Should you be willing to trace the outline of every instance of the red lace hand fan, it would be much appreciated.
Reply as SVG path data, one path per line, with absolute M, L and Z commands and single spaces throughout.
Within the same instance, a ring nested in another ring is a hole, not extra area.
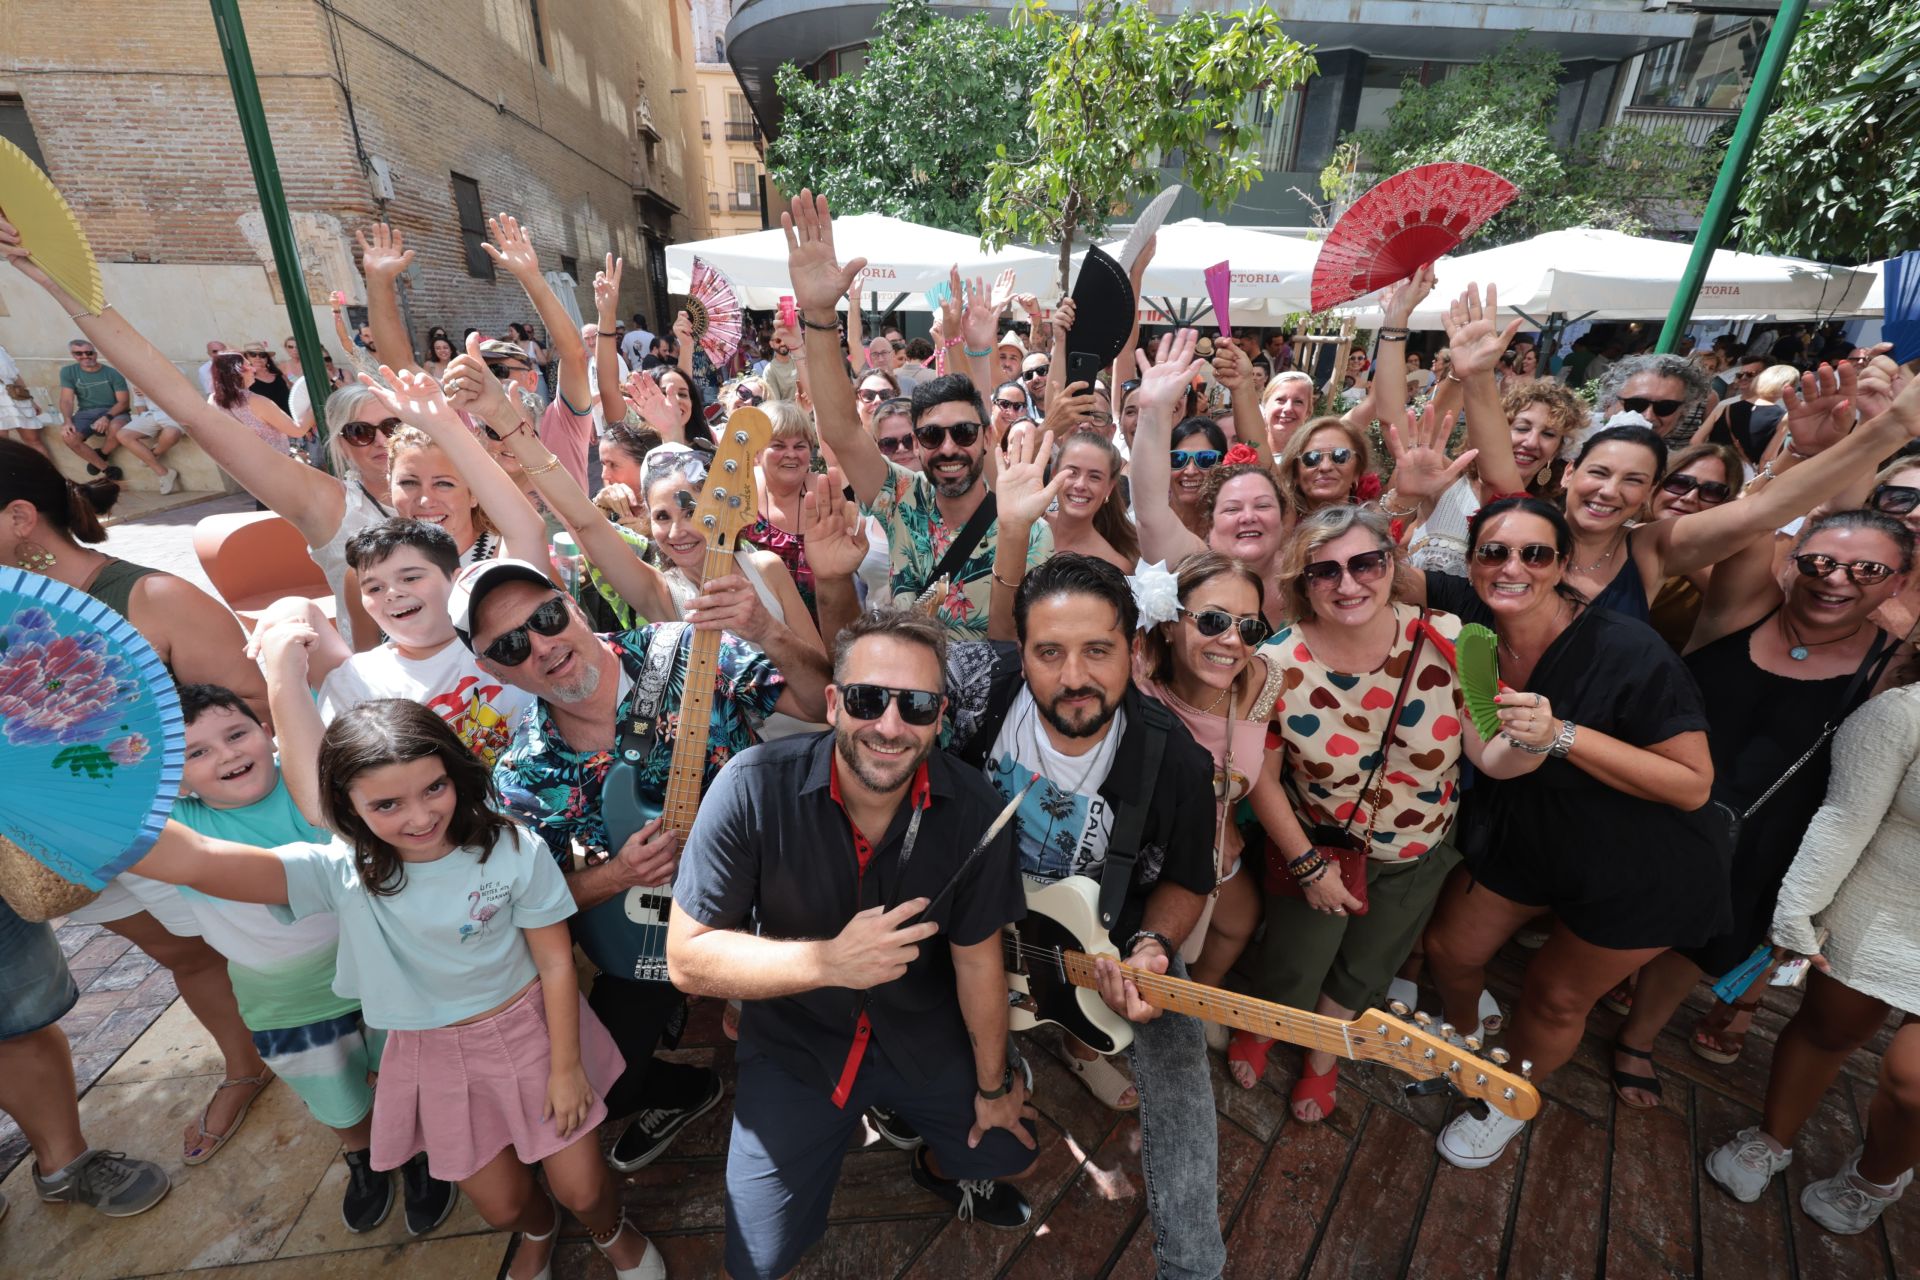
M 1518 195 L 1518 188 L 1498 174 L 1473 164 L 1449 162 L 1417 166 L 1391 177 L 1368 191 L 1340 217 L 1322 246 L 1312 279 L 1311 300 L 1314 310 L 1324 310 L 1400 281 L 1457 247 Z
M 716 366 L 724 366 L 738 350 L 742 335 L 742 308 L 737 290 L 730 279 L 720 270 L 697 257 L 693 261 L 686 308 L 692 325 L 692 335 Z

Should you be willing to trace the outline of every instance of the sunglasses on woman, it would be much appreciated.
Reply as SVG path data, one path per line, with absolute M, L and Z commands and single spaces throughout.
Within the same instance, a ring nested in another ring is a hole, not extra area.
M 935 425 L 915 426 L 914 436 L 924 450 L 931 452 L 940 448 L 950 434 L 956 446 L 963 449 L 972 447 L 978 438 L 983 424 L 976 422 L 964 422 L 945 426 Z
M 758 406 L 764 402 L 765 398 L 756 392 L 742 389 L 736 391 L 735 398 L 736 405 Z
M 1027 408 L 1026 403 L 1003 398 L 995 397 L 992 402 L 997 409 L 1009 413 L 1017 413 L 1024 412 Z
M 863 403 L 874 403 L 887 398 L 891 392 L 885 389 L 875 389 L 861 388 L 856 391 L 857 398 Z
M 1174 450 L 1170 452 L 1170 460 L 1171 468 L 1176 471 L 1184 469 L 1189 466 L 1202 470 L 1211 469 L 1219 463 L 1223 455 L 1220 451 L 1209 449 L 1204 450 Z
M 1474 548 L 1473 557 L 1481 564 L 1490 566 L 1503 565 L 1516 555 L 1521 563 L 1528 568 L 1545 568 L 1554 564 L 1560 556 L 1556 547 L 1545 544 L 1530 544 L 1514 547 L 1498 542 L 1485 542 Z
M 1345 466 L 1351 461 L 1354 455 L 1350 448 L 1339 447 L 1329 450 L 1308 450 L 1301 455 L 1301 462 L 1309 469 L 1317 467 L 1325 460 L 1330 459 L 1335 466 Z
M 370 423 L 356 420 L 344 424 L 339 430 L 339 434 L 348 444 L 363 448 L 372 443 L 377 435 L 389 439 L 403 424 L 399 417 L 389 417 L 377 423 Z
M 914 441 L 911 433 L 905 435 L 876 437 L 876 445 L 884 455 L 910 454 L 914 447 Z
M 1389 554 L 1384 548 L 1356 555 L 1343 562 L 1333 559 L 1311 562 L 1302 569 L 1302 576 L 1310 583 L 1337 584 L 1345 573 L 1359 583 L 1373 583 L 1384 577 L 1389 566 Z
M 1920 488 L 1906 486 L 1880 485 L 1874 489 L 1868 504 L 1872 509 L 1886 515 L 1901 516 L 1911 514 L 1920 503 Z
M 1667 477 L 1662 483 L 1661 488 L 1669 494 L 1683 497 L 1697 490 L 1701 502 L 1706 505 L 1716 505 L 1724 502 L 1733 495 L 1730 486 L 1722 482 L 1700 480 L 1690 475 L 1679 474 Z
M 1893 567 L 1871 560 L 1844 562 L 1823 554 L 1803 553 L 1790 557 L 1801 575 L 1815 579 L 1826 579 L 1837 569 L 1843 570 L 1848 580 L 1856 586 L 1871 586 L 1882 582 L 1897 571 Z
M 1644 413 L 1651 409 L 1654 416 L 1667 417 L 1675 413 L 1685 404 L 1685 400 L 1673 399 L 1663 399 L 1657 400 L 1646 397 L 1626 397 L 1621 400 L 1622 407 L 1630 412 Z
M 567 628 L 571 618 L 564 598 L 556 595 L 537 607 L 524 623 L 502 634 L 484 649 L 481 656 L 503 667 L 517 667 L 526 661 L 531 652 L 529 630 L 545 637 L 557 636 Z
M 1189 619 L 1203 637 L 1212 638 L 1222 635 L 1231 627 L 1237 627 L 1241 642 L 1249 647 L 1259 646 L 1271 633 L 1271 628 L 1264 618 L 1257 616 L 1240 617 L 1219 609 L 1190 610 L 1182 606 L 1179 611 Z
M 923 727 L 936 723 L 940 714 L 942 698 L 938 692 L 887 687 L 871 684 L 858 683 L 839 686 L 841 709 L 854 718 L 865 722 L 881 719 L 890 704 L 897 705 L 900 719 L 908 725 Z

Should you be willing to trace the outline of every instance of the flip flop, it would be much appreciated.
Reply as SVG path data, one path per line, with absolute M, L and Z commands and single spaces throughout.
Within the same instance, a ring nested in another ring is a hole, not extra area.
M 1313 1074 L 1304 1066 L 1290 1093 L 1290 1112 L 1297 1123 L 1319 1123 L 1333 1115 L 1338 1075 L 1338 1060 L 1324 1074 Z M 1303 1102 L 1311 1102 L 1317 1105 L 1321 1113 L 1319 1119 L 1310 1121 L 1301 1118 L 1295 1109 Z
M 240 1130 L 253 1104 L 276 1076 L 269 1067 L 262 1075 L 226 1080 L 219 1084 L 196 1124 L 198 1138 L 183 1149 L 183 1163 L 188 1166 L 195 1166 L 207 1162 Z M 213 1103 L 224 1090 L 238 1087 L 250 1087 L 254 1091 L 245 1101 L 225 1132 L 216 1136 L 206 1128 Z
M 1257 1086 L 1266 1069 L 1268 1055 L 1275 1041 L 1257 1036 L 1248 1032 L 1236 1030 L 1231 1036 L 1227 1053 L 1229 1066 L 1236 1063 L 1242 1063 L 1248 1066 L 1253 1074 L 1253 1084 L 1240 1086 L 1248 1089 Z M 1236 1084 L 1240 1083 L 1237 1077 L 1233 1077 Z
M 1610 1073 L 1615 1094 L 1629 1108 L 1640 1110 L 1651 1110 L 1656 1108 L 1663 1089 L 1662 1082 L 1658 1075 L 1648 1076 L 1633 1075 L 1613 1068 Z M 1612 1044 L 1613 1052 L 1646 1062 L 1651 1066 L 1653 1059 L 1653 1053 L 1632 1048 L 1617 1039 Z M 1652 1104 L 1636 1103 L 1625 1096 L 1624 1089 L 1634 1089 L 1652 1095 L 1657 1101 Z
M 1097 1055 L 1088 1061 L 1080 1059 L 1069 1053 L 1065 1054 L 1065 1063 L 1079 1079 L 1088 1092 L 1104 1105 L 1115 1111 L 1125 1113 L 1139 1109 L 1138 1091 L 1130 1105 L 1123 1105 L 1120 1100 L 1127 1091 L 1134 1088 L 1134 1082 L 1105 1056 Z

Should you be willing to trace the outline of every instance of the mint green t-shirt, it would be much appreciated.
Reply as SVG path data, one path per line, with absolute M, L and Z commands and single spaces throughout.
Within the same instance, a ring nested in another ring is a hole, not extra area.
M 122 375 L 110 365 L 100 364 L 91 372 L 84 370 L 77 362 L 63 367 L 59 375 L 59 385 L 74 392 L 76 411 L 113 406 L 118 393 L 130 391 L 128 384 Z

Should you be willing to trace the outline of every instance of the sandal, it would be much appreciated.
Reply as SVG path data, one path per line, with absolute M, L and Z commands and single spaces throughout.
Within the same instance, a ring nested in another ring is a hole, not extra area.
M 1623 1016 L 1630 1014 L 1635 994 L 1636 976 L 1629 976 L 1606 993 L 1601 999 L 1600 1003 L 1613 1013 Z
M 1138 1094 L 1131 1079 L 1105 1056 L 1096 1054 L 1092 1059 L 1083 1060 L 1068 1052 L 1065 1056 L 1066 1064 L 1092 1096 L 1110 1109 L 1124 1113 L 1139 1110 Z M 1134 1090 L 1134 1100 L 1129 1104 L 1122 1104 L 1121 1099 L 1130 1090 Z
M 1333 1115 L 1338 1075 L 1338 1059 L 1324 1074 L 1313 1074 L 1303 1061 L 1302 1071 L 1290 1093 L 1290 1109 L 1295 1120 L 1300 1123 L 1318 1123 Z M 1307 1120 L 1300 1116 L 1298 1109 L 1303 1102 L 1313 1102 L 1321 1112 L 1317 1120 Z
M 226 1080 L 219 1084 L 196 1124 L 197 1136 L 183 1148 L 183 1163 L 188 1166 L 197 1166 L 210 1160 L 240 1129 L 251 1107 L 274 1077 L 274 1072 L 269 1067 L 262 1075 Z M 224 1133 L 216 1135 L 209 1131 L 206 1126 L 214 1102 L 224 1090 L 238 1087 L 251 1087 L 254 1091 L 243 1104 Z
M 1276 1040 L 1256 1036 L 1249 1032 L 1235 1030 L 1231 1036 L 1227 1053 L 1229 1073 L 1242 1088 L 1249 1089 L 1257 1086 L 1264 1074 L 1269 1053 Z M 1252 1084 L 1242 1083 L 1230 1068 L 1236 1064 L 1246 1065 L 1252 1072 Z
M 520 1232 L 521 1246 L 529 1243 L 542 1243 L 554 1238 L 562 1224 L 562 1216 L 556 1200 L 549 1192 L 549 1199 L 553 1214 L 553 1225 L 546 1233 L 536 1234 Z M 531 1280 L 551 1280 L 552 1270 L 551 1250 L 548 1259 L 541 1269 Z M 516 1259 L 520 1250 L 515 1249 Z
M 1651 1110 L 1656 1108 L 1663 1089 L 1662 1081 L 1657 1074 L 1646 1076 L 1634 1075 L 1615 1068 L 1610 1071 L 1614 1094 L 1628 1107 L 1639 1110 Z M 1612 1052 L 1647 1062 L 1651 1066 L 1653 1059 L 1653 1053 L 1632 1048 L 1616 1038 L 1612 1045 Z M 1634 1089 L 1653 1096 L 1657 1100 L 1651 1104 L 1638 1103 L 1630 1100 L 1623 1091 L 1627 1089 Z
M 1730 1029 L 1732 1022 L 1742 1014 L 1750 1016 L 1759 1008 L 1760 996 L 1727 1004 L 1718 1002 L 1696 1025 L 1689 1041 L 1692 1051 L 1701 1058 L 1718 1065 L 1730 1065 L 1740 1058 L 1750 1028 L 1736 1032 Z
M 662 1256 L 654 1243 L 649 1238 L 640 1261 L 628 1268 L 613 1266 L 617 1280 L 666 1280 L 667 1270 Z M 629 1227 L 625 1211 L 622 1207 L 614 1232 L 604 1242 L 590 1232 L 590 1238 L 597 1249 L 612 1263 L 611 1247 Z

